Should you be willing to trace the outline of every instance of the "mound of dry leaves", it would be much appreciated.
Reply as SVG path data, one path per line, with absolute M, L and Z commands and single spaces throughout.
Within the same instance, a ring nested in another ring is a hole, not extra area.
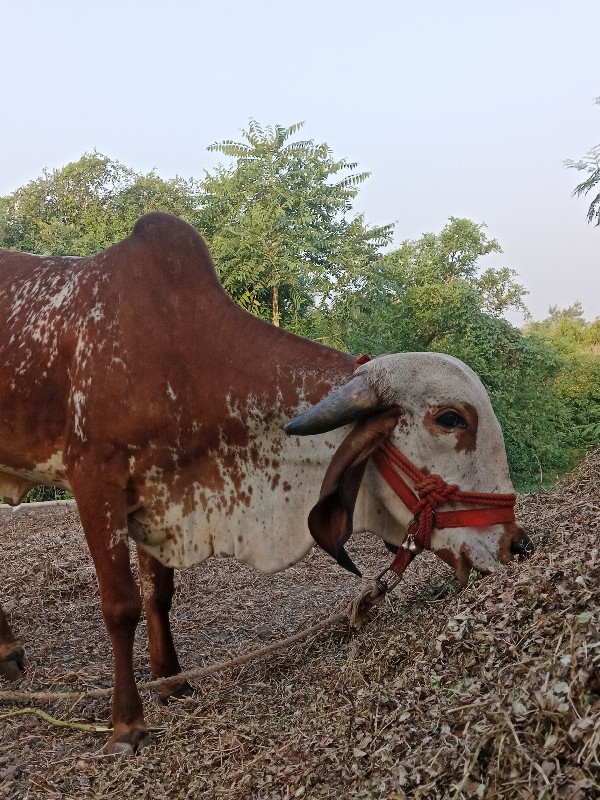
M 373 612 L 369 623 L 358 633 L 340 625 L 251 664 L 198 681 L 192 698 L 161 706 L 149 692 L 144 698 L 153 744 L 136 758 L 115 760 L 101 753 L 107 734 L 56 727 L 15 703 L 0 703 L 0 797 L 13 798 L 288 798 L 567 798 L 577 800 L 600 797 L 600 525 L 600 450 L 551 492 L 521 498 L 519 512 L 539 548 L 532 559 L 472 584 L 461 593 L 446 568 L 428 556 L 417 559 L 402 585 Z M 43 511 L 0 515 L 0 587 L 11 622 L 27 649 L 31 667 L 18 686 L 3 684 L 0 689 L 82 691 L 82 698 L 38 706 L 66 722 L 105 723 L 109 715 L 108 701 L 86 698 L 85 689 L 111 686 L 111 656 L 100 616 L 95 579 L 75 510 L 62 506 Z M 361 586 L 316 548 L 300 565 L 278 576 L 263 576 L 233 561 L 213 560 L 180 575 L 172 623 L 184 667 L 208 665 L 260 646 L 340 610 Z M 353 559 L 369 574 L 374 575 L 390 560 L 383 547 L 364 536 L 352 548 Z M 139 680 L 148 680 L 145 628 L 141 625 L 134 656 Z

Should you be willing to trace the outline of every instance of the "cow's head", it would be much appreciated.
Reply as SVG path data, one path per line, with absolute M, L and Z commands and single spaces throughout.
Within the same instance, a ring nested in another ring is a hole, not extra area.
M 366 490 L 371 493 L 372 504 L 384 506 L 382 514 L 395 522 L 385 527 L 385 539 L 397 546 L 404 540 L 412 515 L 376 469 L 370 465 L 365 475 L 370 457 L 387 438 L 422 472 L 439 474 L 448 484 L 457 484 L 463 492 L 506 494 L 513 493 L 501 430 L 484 387 L 471 369 L 453 357 L 432 353 L 407 353 L 380 357 L 359 367 L 351 380 L 285 426 L 289 435 L 312 435 L 326 432 L 357 421 L 336 452 L 326 473 L 319 500 L 309 516 L 309 526 L 316 541 L 346 568 L 354 569 L 343 547 L 353 530 L 353 514 L 358 491 L 364 476 Z M 466 585 L 471 567 L 486 573 L 518 556 L 522 557 L 533 550 L 529 537 L 515 521 L 471 527 L 433 528 L 430 549 L 455 569 L 459 582 Z M 454 510 L 468 507 L 463 502 L 445 504 L 441 509 Z

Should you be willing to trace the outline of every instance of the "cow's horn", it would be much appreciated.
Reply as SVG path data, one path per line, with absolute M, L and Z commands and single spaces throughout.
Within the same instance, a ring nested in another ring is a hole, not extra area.
M 319 402 L 285 424 L 285 432 L 290 435 L 310 435 L 324 433 L 340 427 L 367 415 L 379 406 L 379 398 L 364 378 L 360 376 L 356 376 L 347 383 L 333 391 Z

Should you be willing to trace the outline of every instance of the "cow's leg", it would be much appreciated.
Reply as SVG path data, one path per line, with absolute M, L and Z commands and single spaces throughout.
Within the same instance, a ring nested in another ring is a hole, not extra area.
M 171 632 L 169 617 L 174 591 L 174 570 L 163 565 L 145 551 L 138 547 L 138 556 L 140 572 L 140 580 L 147 620 L 150 660 L 153 675 L 157 678 L 175 676 L 181 671 Z M 165 701 L 172 696 L 184 696 L 192 691 L 187 681 L 175 680 L 162 686 L 160 692 L 161 700 Z
M 11 629 L 1 606 L 0 607 L 0 675 L 8 680 L 12 681 L 18 679 L 21 675 L 25 667 L 25 657 L 24 650 L 17 641 Z
M 27 663 L 24 650 L 15 637 L 1 606 L 0 607 L 0 676 L 12 681 L 18 679 L 22 674 Z M 35 485 L 24 479 L 0 473 L 0 499 L 4 502 L 14 505 L 19 504 L 28 491 Z
M 74 491 L 84 532 L 95 566 L 101 598 L 102 612 L 112 646 L 114 661 L 114 682 L 112 702 L 113 733 L 106 748 L 110 752 L 134 752 L 148 737 L 141 700 L 135 682 L 133 667 L 133 645 L 135 631 L 141 615 L 142 602 L 138 588 L 131 571 L 126 521 L 126 509 L 124 497 L 116 491 L 111 501 L 107 499 L 100 486 L 96 487 L 97 493 L 105 498 L 104 502 L 89 498 L 84 501 L 78 496 L 75 484 Z

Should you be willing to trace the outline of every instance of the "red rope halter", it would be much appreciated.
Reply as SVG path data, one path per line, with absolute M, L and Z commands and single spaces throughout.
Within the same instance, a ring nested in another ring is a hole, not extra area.
M 434 528 L 482 527 L 516 521 L 514 510 L 516 494 L 468 492 L 460 490 L 457 485 L 447 483 L 439 474 L 422 472 L 390 442 L 386 440 L 373 455 L 373 461 L 384 479 L 404 504 L 414 515 L 408 530 L 407 538 L 389 569 L 401 575 L 416 554 L 431 547 L 431 537 Z M 459 502 L 475 505 L 487 504 L 480 508 L 443 511 L 436 510 L 441 504 Z M 412 489 L 396 469 L 401 471 L 413 481 Z

